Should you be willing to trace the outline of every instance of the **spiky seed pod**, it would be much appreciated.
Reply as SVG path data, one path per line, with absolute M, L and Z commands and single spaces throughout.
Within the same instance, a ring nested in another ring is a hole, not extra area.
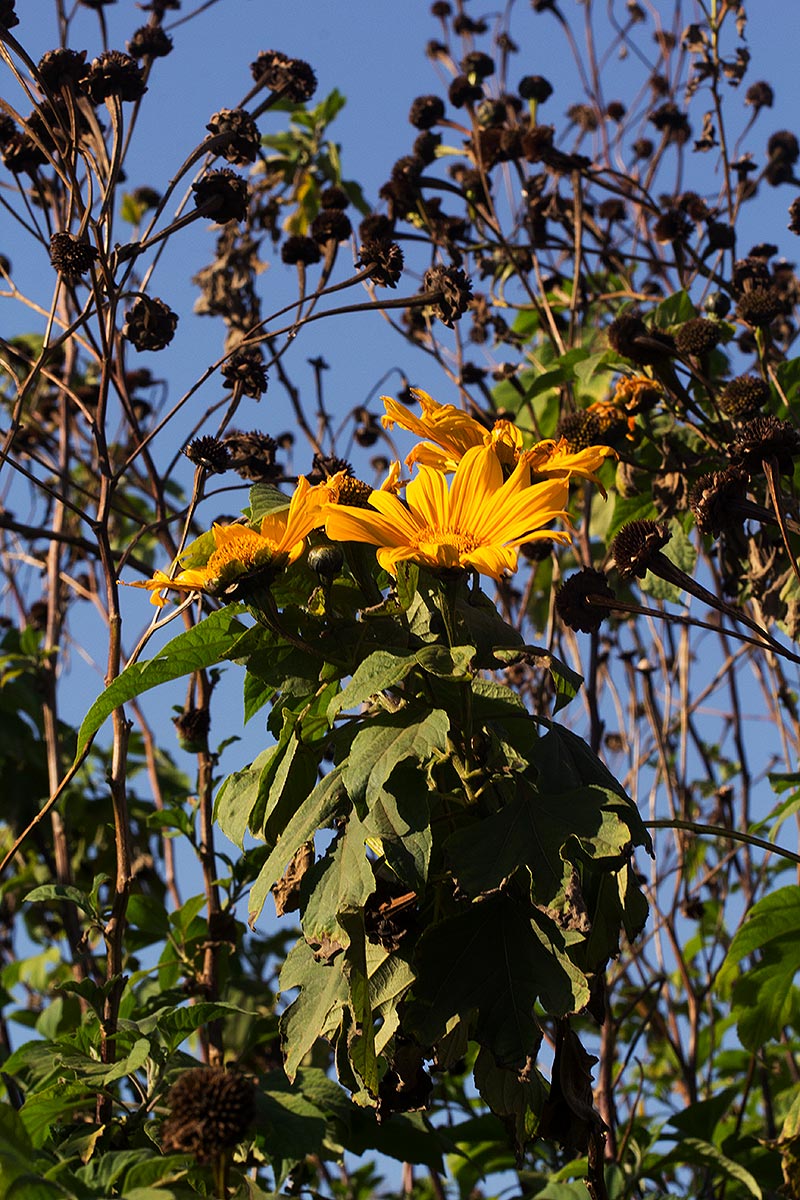
M 694 514 L 699 532 L 717 537 L 725 530 L 741 528 L 743 518 L 737 515 L 735 506 L 746 498 L 748 476 L 741 468 L 732 467 L 725 470 L 712 472 L 701 476 L 692 487 L 689 494 L 689 505 Z
M 318 245 L 312 238 L 299 235 L 292 235 L 283 242 L 281 249 L 281 260 L 288 265 L 302 264 L 308 266 L 318 263 L 322 256 Z
M 233 388 L 238 385 L 241 394 L 257 400 L 268 390 L 268 376 L 264 366 L 262 352 L 258 347 L 249 347 L 236 352 L 221 368 L 221 374 L 226 383 L 226 387 Z
M 519 95 L 525 100 L 531 100 L 540 104 L 546 102 L 553 93 L 553 86 L 546 78 L 538 75 L 528 75 L 521 78 L 518 88 Z
M 352 466 L 347 460 L 331 455 L 322 455 L 315 451 L 312 460 L 312 469 L 306 476 L 310 484 L 321 483 L 342 471 L 347 477 L 354 477 L 354 470 Z
M 69 282 L 74 282 L 89 271 L 98 256 L 98 250 L 87 241 L 79 238 L 67 231 L 53 233 L 50 242 L 49 257 L 54 268 Z
M 147 24 L 137 29 L 127 43 L 127 48 L 130 55 L 137 59 L 165 57 L 170 54 L 173 48 L 173 41 L 165 31 L 160 24 Z
M 460 268 L 437 266 L 428 269 L 424 274 L 422 284 L 423 291 L 437 291 L 442 294 L 432 305 L 433 313 L 447 326 L 452 328 L 455 321 L 459 320 L 468 309 L 472 296 L 472 285 L 468 277 Z
M 369 279 L 377 285 L 395 288 L 401 277 L 404 265 L 404 256 L 398 244 L 394 242 L 371 239 L 362 243 L 359 253 L 358 265 L 365 269 L 369 268 Z
M 320 195 L 320 206 L 324 209 L 337 209 L 344 210 L 348 208 L 350 204 L 350 199 L 344 189 L 335 185 L 332 185 L 323 189 Z
M 764 460 L 776 460 L 779 474 L 793 475 L 794 460 L 800 453 L 800 433 L 791 423 L 769 414 L 759 414 L 749 420 L 736 432 L 732 447 L 733 460 L 752 476 L 762 473 Z
M 252 482 L 269 482 L 281 476 L 282 470 L 275 462 L 275 455 L 279 444 L 269 435 L 254 431 L 248 432 L 233 431 L 226 436 L 224 444 L 230 455 L 230 466 L 243 478 Z
M 663 363 L 665 357 L 674 353 L 674 341 L 661 332 L 648 329 L 641 317 L 631 313 L 624 313 L 612 321 L 607 330 L 607 335 L 610 346 L 622 356 L 641 365 L 651 365 Z
M 208 749 L 208 736 L 210 729 L 210 710 L 206 707 L 197 708 L 191 707 L 172 719 L 180 747 L 190 753 L 202 753 Z
M 614 539 L 611 546 L 611 552 L 621 579 L 626 580 L 632 577 L 642 578 L 650 567 L 656 563 L 656 557 L 671 538 L 671 534 L 666 523 L 649 520 L 635 520 L 624 525 Z
M 161 1137 L 162 1147 L 166 1153 L 186 1153 L 194 1155 L 199 1163 L 206 1163 L 233 1149 L 244 1137 L 255 1115 L 255 1088 L 250 1080 L 222 1067 L 201 1067 L 185 1071 L 172 1086 L 167 1099 L 170 1114 L 162 1126 Z
M 359 237 L 362 242 L 371 239 L 392 241 L 394 234 L 394 222 L 388 217 L 382 214 L 376 213 L 367 216 L 359 223 Z
M 582 410 L 564 415 L 559 422 L 556 433 L 556 437 L 566 439 L 571 452 L 577 452 L 592 445 L 604 444 L 600 426 L 600 422 L 596 414 Z
M 136 349 L 142 351 L 158 351 L 164 349 L 173 339 L 178 323 L 178 315 L 165 303 L 157 297 L 139 296 L 125 316 L 125 321 L 122 331 L 122 336 L 133 344 Z
M 441 144 L 441 134 L 435 133 L 429 130 L 424 130 L 417 137 L 414 142 L 412 147 L 413 157 L 421 161 L 423 165 L 427 165 L 435 161 L 437 151 Z
M 303 60 L 291 58 L 278 51 L 266 51 L 260 53 L 255 62 L 251 64 L 251 72 L 255 82 L 271 91 L 279 93 L 295 103 L 304 103 L 314 95 L 317 87 L 317 78 L 311 66 Z
M 310 228 L 311 238 L 320 245 L 326 245 L 330 242 L 341 242 L 347 240 L 352 232 L 352 225 L 347 215 L 338 208 L 332 209 L 322 209 L 313 220 Z
M 220 224 L 224 224 L 232 220 L 242 221 L 246 218 L 250 191 L 247 181 L 228 168 L 224 168 L 207 172 L 205 176 L 191 186 L 196 207 L 203 210 L 203 215 Z
M 45 53 L 39 61 L 37 68 L 40 80 L 44 87 L 53 93 L 62 89 L 76 90 L 86 73 L 86 51 L 79 52 L 65 48 L 59 48 Z
M 207 435 L 192 440 L 184 447 L 183 452 L 188 459 L 195 465 L 203 468 L 209 473 L 224 473 L 230 465 L 230 451 L 224 442 L 213 436 Z
M 676 347 L 681 354 L 699 356 L 708 352 L 718 344 L 722 337 L 723 331 L 719 323 L 703 318 L 693 318 L 686 322 L 678 328 L 674 335 Z
M 234 165 L 245 165 L 255 162 L 260 148 L 260 137 L 258 129 L 251 115 L 245 109 L 221 109 L 212 115 L 206 127 L 214 137 L 226 135 L 228 139 L 219 152 L 226 161 Z
M 741 421 L 748 420 L 758 414 L 769 401 L 771 394 L 769 386 L 764 380 L 752 374 L 746 374 L 730 380 L 724 387 L 719 397 L 719 406 L 722 412 L 730 418 Z
M 784 305 L 775 287 L 762 288 L 758 287 L 744 293 L 738 303 L 736 310 L 737 314 L 745 323 L 755 328 L 762 328 L 771 324 L 784 310 Z
M 409 113 L 409 122 L 416 128 L 420 130 L 428 130 L 440 122 L 445 113 L 445 106 L 443 101 L 439 96 L 431 94 L 417 97 L 412 103 Z
M 146 90 L 143 72 L 133 57 L 120 51 L 111 50 L 103 53 L 92 61 L 83 82 L 84 91 L 95 105 L 101 103 L 114 96 L 122 102 L 134 102 L 140 99 Z
M 615 595 L 602 571 L 591 568 L 584 568 L 564 581 L 555 593 L 555 607 L 561 620 L 567 627 L 580 632 L 591 633 L 597 631 L 607 614 L 606 607 L 589 602 L 592 596 L 599 596 L 613 601 Z

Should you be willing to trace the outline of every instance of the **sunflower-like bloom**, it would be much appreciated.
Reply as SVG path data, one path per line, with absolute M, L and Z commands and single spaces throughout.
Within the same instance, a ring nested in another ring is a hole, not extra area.
M 324 523 L 323 506 L 328 498 L 325 485 L 312 488 L 302 476 L 287 508 L 268 513 L 263 517 L 259 532 L 244 525 L 214 525 L 212 529 L 215 547 L 204 566 L 184 569 L 172 578 L 163 571 L 157 570 L 151 580 L 134 582 L 132 586 L 147 588 L 152 591 L 151 602 L 162 608 L 167 601 L 160 593 L 165 588 L 216 593 L 243 575 L 268 567 L 279 570 L 294 562 L 304 550 L 304 539 L 310 531 Z
M 387 396 L 382 397 L 386 412 L 382 420 L 384 427 L 390 430 L 396 424 L 420 437 L 427 439 L 412 450 L 405 460 L 408 467 L 414 464 L 427 465 L 445 474 L 455 471 L 464 454 L 471 448 L 487 444 L 493 445 L 502 464 L 510 466 L 514 464 L 522 445 L 521 434 L 514 424 L 506 420 L 497 421 L 492 431 L 453 405 L 441 405 L 422 389 L 410 388 L 411 392 L 421 405 L 422 414 L 419 418 L 404 405 Z
M 326 531 L 332 540 L 361 542 L 376 545 L 379 564 L 393 575 L 400 561 L 411 560 L 433 569 L 472 568 L 497 580 L 517 568 L 517 547 L 523 542 L 546 538 L 560 543 L 569 541 L 569 534 L 544 528 L 552 520 L 570 521 L 565 510 L 569 484 L 563 479 L 548 480 L 531 486 L 529 466 L 522 460 L 504 482 L 502 465 L 492 445 L 469 447 L 460 460 L 450 483 L 438 469 L 420 463 L 417 476 L 407 485 L 405 503 L 388 491 L 372 491 L 369 509 L 337 505 L 327 508 Z
M 605 458 L 610 456 L 616 458 L 616 453 L 611 447 L 602 445 L 592 445 L 579 450 L 571 450 L 569 440 L 562 437 L 557 440 L 549 439 L 536 443 L 531 449 L 522 451 L 520 457 L 529 466 L 532 477 L 558 479 L 567 479 L 576 474 L 596 484 L 604 498 L 607 494 L 596 473 Z

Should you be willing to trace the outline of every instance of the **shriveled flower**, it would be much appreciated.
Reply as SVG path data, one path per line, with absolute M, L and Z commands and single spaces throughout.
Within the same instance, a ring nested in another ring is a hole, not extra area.
M 14 11 L 15 7 L 15 0 L 0 0 L 0 30 L 9 31 L 19 23 L 19 19 Z
M 425 95 L 416 98 L 413 102 L 409 114 L 409 121 L 416 129 L 427 130 L 433 127 L 443 118 L 445 111 L 444 103 L 438 95 Z
M 762 414 L 750 419 L 737 430 L 732 446 L 733 460 L 752 475 L 762 472 L 764 461 L 775 460 L 780 474 L 792 475 L 794 468 L 794 461 L 800 454 L 800 432 L 788 421 L 780 419 L 770 414 Z
M 317 87 L 317 78 L 311 66 L 303 60 L 292 58 L 278 51 L 264 51 L 259 54 L 257 59 L 251 65 L 251 73 L 256 82 L 296 103 L 303 103 L 312 97 Z
M 126 314 L 122 336 L 132 343 L 138 351 L 157 351 L 165 348 L 173 339 L 178 323 L 178 315 L 157 297 L 139 296 Z
M 205 1163 L 234 1148 L 244 1137 L 255 1116 L 255 1091 L 253 1083 L 247 1078 L 221 1067 L 197 1067 L 182 1073 L 170 1090 L 166 1100 L 171 1112 L 162 1126 L 161 1141 L 164 1152 L 192 1154 L 199 1163 Z
M 656 562 L 656 557 L 671 538 L 670 530 L 666 523 L 649 520 L 634 520 L 623 526 L 612 542 L 611 552 L 620 577 L 624 580 L 634 577 L 642 578 L 650 567 Z
M 114 96 L 124 102 L 136 102 L 147 91 L 142 70 L 134 58 L 120 51 L 110 49 L 93 60 L 84 79 L 83 86 L 86 93 L 94 104 L 99 104 Z
M 421 463 L 443 472 L 453 472 L 468 449 L 484 444 L 491 439 L 490 431 L 478 421 L 453 405 L 442 405 L 421 389 L 411 387 L 409 392 L 419 402 L 423 413 L 418 417 L 405 405 L 388 396 L 381 397 L 385 410 L 382 422 L 386 429 L 392 429 L 396 425 L 427 440 L 413 449 L 406 459 L 407 465 Z M 515 453 L 522 445 L 521 434 L 508 422 L 504 422 L 504 440 L 509 442 L 510 451 L 505 457 L 500 446 L 498 450 L 501 460 L 509 464 L 515 460 Z
M 269 435 L 255 431 L 245 432 L 233 431 L 225 437 L 224 445 L 229 454 L 231 468 L 244 479 L 255 482 L 268 482 L 280 477 L 283 473 L 283 469 L 275 460 L 278 444 L 274 438 Z
M 757 287 L 744 293 L 737 305 L 737 315 L 750 326 L 758 328 L 769 326 L 784 310 L 784 304 L 776 288 L 772 287 Z
M 313 238 L 300 235 L 291 235 L 283 243 L 281 249 L 281 260 L 288 265 L 302 264 L 306 266 L 318 263 L 322 259 L 321 250 Z
M 182 712 L 179 716 L 172 718 L 179 744 L 182 749 L 190 753 L 199 753 L 208 749 L 208 736 L 210 729 L 210 711 L 208 707 L 195 708 L 191 707 Z
M 250 114 L 244 109 L 221 109 L 212 115 L 206 127 L 213 137 L 225 136 L 226 140 L 219 152 L 224 159 L 234 165 L 243 165 L 255 162 L 260 146 L 260 136 L 255 122 Z
M 434 314 L 447 326 L 452 328 L 455 321 L 459 320 L 467 310 L 472 297 L 472 285 L 468 277 L 460 268 L 438 266 L 427 269 L 423 277 L 422 286 L 424 291 L 429 292 L 436 291 L 441 293 L 432 306 Z
M 241 394 L 257 400 L 268 390 L 268 377 L 261 350 L 257 347 L 249 347 L 238 351 L 221 367 L 221 374 L 228 388 L 238 387 Z
M 651 365 L 663 362 L 664 358 L 674 352 L 674 344 L 671 338 L 659 331 L 649 329 L 641 317 L 632 313 L 625 313 L 616 318 L 608 327 L 607 334 L 609 343 L 616 352 L 632 361 L 642 365 Z
M 743 515 L 737 515 L 737 510 L 746 498 L 748 479 L 747 473 L 739 467 L 731 467 L 721 471 L 717 471 L 701 476 L 692 487 L 689 496 L 689 504 L 694 514 L 697 526 L 701 533 L 717 536 L 723 531 L 731 528 L 742 527 Z
M 492 446 L 477 446 L 467 451 L 458 466 L 448 489 L 447 478 L 434 469 L 421 464 L 418 475 L 406 486 L 406 504 L 388 491 L 373 491 L 369 505 L 378 511 L 333 505 L 327 509 L 326 532 L 332 540 L 361 542 L 376 545 L 379 564 L 388 572 L 395 575 L 399 561 L 414 561 L 433 569 L 472 568 L 497 580 L 517 568 L 517 547 L 523 542 L 546 538 L 567 543 L 569 534 L 544 528 L 553 520 L 570 521 L 565 509 L 569 484 L 556 479 L 529 486 L 529 470 L 521 461 L 507 480 L 503 481 L 503 468 Z
M 723 331 L 720 323 L 699 317 L 688 320 L 675 331 L 675 345 L 680 353 L 686 355 L 703 355 L 715 347 L 722 338 Z
M 386 286 L 395 288 L 401 277 L 404 265 L 403 253 L 397 242 L 369 239 L 361 243 L 358 265 L 369 270 L 369 279 L 378 286 Z
M 613 395 L 614 404 L 631 414 L 635 414 L 651 410 L 664 397 L 663 389 L 653 380 L 646 376 L 638 375 L 623 377 L 617 381 Z
M 47 52 L 42 56 L 37 65 L 38 74 L 42 84 L 52 92 L 57 92 L 63 88 L 72 90 L 78 87 L 86 72 L 86 51 L 76 51 L 66 48 L 59 48 Z
M 310 232 L 314 241 L 321 245 L 325 245 L 331 241 L 338 242 L 345 241 L 352 232 L 352 225 L 347 215 L 338 208 L 322 209 L 312 221 Z
M 214 436 L 208 435 L 194 439 L 184 447 L 183 452 L 192 463 L 203 468 L 210 473 L 224 473 L 230 465 L 230 451 L 224 442 Z
M 264 573 L 272 575 L 294 562 L 303 553 L 305 536 L 323 522 L 322 506 L 326 499 L 325 491 L 310 486 L 305 478 L 301 477 L 287 507 L 267 513 L 262 519 L 259 532 L 244 525 L 215 525 L 212 530 L 215 547 L 204 566 L 182 569 L 173 579 L 159 569 L 150 580 L 136 582 L 131 585 L 152 591 L 151 602 L 162 608 L 167 601 L 159 594 L 166 588 L 187 591 L 198 591 L 218 595 L 245 578 L 249 580 Z
M 89 271 L 98 256 L 98 251 L 91 243 L 74 235 L 66 230 L 52 234 L 50 241 L 49 257 L 53 266 L 68 282 L 74 282 Z
M 540 104 L 545 102 L 553 94 L 553 86 L 546 78 L 538 75 L 530 75 L 521 78 L 518 88 L 519 94 L 523 99 L 530 100 Z
M 588 633 L 597 631 L 608 612 L 607 606 L 600 603 L 592 603 L 593 598 L 614 601 L 615 595 L 602 571 L 592 568 L 585 568 L 570 576 L 557 590 L 555 596 L 556 611 L 564 624 L 573 630 Z
M 201 179 L 192 185 L 196 207 L 203 210 L 203 214 L 221 225 L 233 220 L 242 221 L 246 217 L 249 198 L 249 187 L 246 180 L 229 169 L 224 168 L 207 172 Z

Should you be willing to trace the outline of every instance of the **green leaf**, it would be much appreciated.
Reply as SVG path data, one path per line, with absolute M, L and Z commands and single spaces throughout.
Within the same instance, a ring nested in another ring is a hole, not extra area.
M 317 830 L 326 824 L 342 809 L 345 795 L 341 768 L 337 768 L 321 779 L 298 807 L 286 826 L 280 839 L 273 849 L 255 881 L 250 894 L 248 919 L 252 928 L 259 915 L 271 887 L 280 878 L 299 847 L 305 842 L 311 839 Z
M 497 893 L 428 929 L 421 939 L 415 957 L 417 977 L 405 1021 L 425 1046 L 442 1038 L 452 1017 L 477 1011 L 476 1039 L 490 1049 L 499 1066 L 519 1066 L 536 1053 L 542 1035 L 534 1016 L 534 1005 L 539 997 L 549 1012 L 561 1016 L 582 1006 L 589 997 L 585 980 L 569 965 L 555 940 L 558 936 L 554 923 L 546 922 L 536 929 L 509 896 Z
M 258 801 L 261 779 L 264 768 L 275 752 L 275 746 L 261 752 L 250 766 L 241 771 L 234 772 L 226 778 L 217 793 L 214 803 L 214 818 L 222 831 L 240 850 L 244 850 L 244 838 L 248 830 L 251 815 Z
M 150 689 L 198 670 L 208 668 L 234 655 L 236 639 L 247 631 L 234 614 L 245 610 L 239 605 L 227 607 L 211 614 L 190 630 L 173 639 L 156 657 L 143 663 L 136 663 L 124 670 L 96 700 L 85 717 L 78 733 L 76 759 L 110 714 L 120 705 Z
M 359 909 L 340 914 L 339 920 L 347 935 L 348 943 L 344 960 L 344 973 L 348 983 L 350 1007 L 354 1018 L 356 1027 L 348 1045 L 348 1053 L 351 1064 L 369 1094 L 375 1098 L 378 1088 L 378 1065 L 375 1047 L 375 1035 L 367 963 L 367 948 L 363 911 Z
M 343 767 L 343 780 L 348 793 L 362 816 L 372 808 L 380 798 L 390 776 L 397 766 L 408 757 L 423 763 L 437 752 L 444 753 L 450 723 L 448 714 L 442 710 L 432 710 L 417 722 L 409 723 L 409 714 L 405 711 L 395 714 L 380 714 L 363 727 L 353 740 L 349 756 Z
M 322 947 L 326 958 L 337 945 L 341 949 L 346 943 L 346 936 L 338 918 L 341 913 L 361 907 L 375 889 L 375 879 L 367 857 L 365 846 L 366 828 L 352 815 L 346 825 L 322 858 L 313 865 L 303 878 L 301 885 L 302 928 L 306 939 L 312 946 Z
M 330 701 L 328 713 L 331 722 L 340 711 L 357 707 L 365 703 L 372 697 L 395 686 L 418 664 L 414 652 L 392 652 L 384 650 L 376 650 L 360 663 L 348 685 Z
M 83 911 L 90 915 L 97 916 L 96 909 L 89 897 L 82 891 L 70 885 L 50 884 L 44 884 L 34 889 L 24 897 L 24 902 L 31 903 L 50 901 L 68 902 L 74 904 Z
M 288 1079 L 293 1080 L 303 1060 L 319 1037 L 333 1034 L 341 1025 L 342 1011 L 348 1000 L 349 991 L 343 972 L 343 955 L 337 955 L 327 962 L 321 962 L 316 959 L 313 951 L 302 938 L 289 953 L 281 970 L 279 984 L 282 993 L 300 987 L 300 993 L 282 1015 L 280 1022 L 285 1054 L 285 1069 Z
M 326 1123 L 324 1113 L 304 1096 L 288 1090 L 265 1089 L 257 1094 L 257 1121 L 259 1130 L 264 1130 L 266 1144 L 270 1149 L 271 1157 L 291 1163 L 302 1161 L 309 1154 L 316 1154 L 321 1150 L 326 1131 Z
M 697 316 L 697 312 L 686 290 L 680 290 L 671 294 L 654 307 L 650 315 L 650 322 L 653 328 L 662 330 L 675 325 L 683 324 Z
M 726 1177 L 741 1184 L 755 1200 L 761 1200 L 762 1192 L 758 1183 L 751 1173 L 742 1166 L 725 1155 L 716 1145 L 698 1138 L 684 1136 L 676 1147 L 658 1161 L 663 1165 L 672 1163 L 694 1165 L 709 1168 L 719 1177 Z

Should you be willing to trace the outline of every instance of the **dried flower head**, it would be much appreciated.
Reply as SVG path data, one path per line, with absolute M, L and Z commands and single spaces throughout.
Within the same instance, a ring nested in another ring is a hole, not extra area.
M 322 257 L 320 248 L 312 238 L 300 235 L 290 235 L 281 246 L 281 260 L 288 265 L 294 265 L 301 264 L 307 266 L 317 264 Z
M 88 272 L 98 256 L 98 250 L 86 240 L 79 238 L 67 231 L 53 233 L 50 242 L 49 256 L 53 266 L 68 282 L 73 282 Z
M 210 729 L 210 711 L 208 707 L 195 708 L 191 707 L 172 719 L 180 747 L 190 753 L 202 753 L 208 749 L 208 736 Z
M 254 120 L 245 109 L 221 109 L 212 115 L 206 127 L 214 138 L 225 134 L 226 140 L 219 152 L 224 159 L 234 165 L 243 165 L 253 163 L 257 158 L 260 145 L 260 136 Z
M 350 203 L 350 199 L 344 189 L 335 185 L 331 185 L 323 189 L 320 195 L 320 207 L 326 209 L 337 209 L 344 210 L 348 208 Z
M 467 311 L 472 297 L 472 284 L 461 268 L 437 266 L 428 269 L 424 274 L 422 284 L 423 291 L 430 292 L 435 291 L 441 293 L 432 305 L 434 315 L 450 328 Z
M 784 310 L 784 304 L 778 292 L 773 286 L 768 287 L 757 287 L 745 292 L 739 301 L 736 308 L 737 314 L 745 323 L 756 328 L 762 328 L 771 324 Z
M 401 249 L 396 242 L 373 239 L 368 239 L 361 244 L 358 263 L 360 267 L 369 270 L 369 279 L 377 285 L 394 288 L 400 280 L 404 265 L 404 257 Z
M 122 329 L 122 336 L 133 344 L 136 349 L 142 351 L 158 351 L 165 348 L 173 339 L 178 323 L 178 315 L 168 305 L 158 298 L 140 295 L 125 316 L 125 322 Z
M 796 234 L 800 234 L 800 196 L 792 202 L 789 209 L 790 221 L 788 227 L 790 231 Z
M 206 216 L 220 224 L 224 224 L 232 220 L 242 221 L 246 217 L 249 198 L 249 187 L 247 181 L 228 168 L 224 168 L 207 172 L 201 179 L 192 185 L 196 207 Z
M 304 103 L 314 95 L 317 85 L 316 75 L 310 65 L 303 60 L 292 58 L 278 51 L 264 51 L 259 54 L 257 59 L 251 65 L 251 72 L 256 83 L 284 96 L 295 103 Z
M 751 374 L 746 374 L 730 380 L 724 387 L 719 397 L 719 407 L 724 414 L 733 419 L 743 421 L 752 418 L 768 403 L 771 394 L 769 386 L 763 379 Z
M 702 317 L 698 317 L 687 321 L 677 329 L 674 336 L 676 348 L 681 354 L 699 356 L 707 353 L 719 343 L 722 337 L 723 331 L 719 323 Z
M 483 90 L 481 86 L 468 78 L 466 74 L 459 74 L 453 78 L 448 89 L 448 97 L 452 105 L 457 109 L 480 100 L 483 96 Z
M 742 527 L 742 518 L 736 514 L 737 507 L 746 497 L 748 478 L 747 473 L 737 466 L 718 471 L 701 476 L 689 491 L 689 504 L 694 514 L 697 526 L 701 533 L 717 536 L 725 530 Z
M 432 129 L 445 115 L 445 106 L 443 101 L 439 96 L 431 94 L 417 97 L 412 103 L 409 113 L 409 122 L 416 128 L 422 130 Z
M 692 128 L 687 116 L 674 103 L 668 102 L 658 108 L 649 119 L 658 131 L 662 133 L 666 141 L 678 144 L 682 144 L 689 140 L 692 134 Z
M 210 435 L 206 435 L 192 440 L 184 447 L 183 452 L 188 459 L 195 465 L 201 467 L 209 473 L 224 473 L 230 465 L 230 453 L 226 444 L 218 438 Z
M 86 72 L 86 51 L 76 51 L 66 48 L 59 48 L 44 53 L 37 66 L 38 75 L 44 88 L 52 92 L 57 92 L 62 89 L 73 90 L 77 89 Z
M 352 225 L 347 215 L 338 208 L 321 209 L 312 222 L 310 232 L 314 241 L 321 245 L 325 245 L 331 242 L 341 242 L 347 240 L 352 232 Z
M 165 57 L 170 54 L 173 48 L 173 41 L 160 24 L 147 24 L 137 29 L 127 43 L 127 48 L 130 55 L 137 59 Z
M 222 1067 L 201 1067 L 184 1071 L 172 1087 L 167 1098 L 170 1114 L 164 1123 L 161 1135 L 162 1147 L 166 1153 L 186 1153 L 194 1155 L 198 1162 L 205 1163 L 234 1148 L 244 1137 L 255 1115 L 255 1092 L 253 1083 L 248 1079 Z
M 221 374 L 228 388 L 238 387 L 239 393 L 257 400 L 267 391 L 268 379 L 261 350 L 257 347 L 247 347 L 234 353 L 221 368 Z
M 632 577 L 642 578 L 651 566 L 656 564 L 658 556 L 671 537 L 670 529 L 666 523 L 649 520 L 635 520 L 624 525 L 614 539 L 611 546 L 611 552 L 621 579 L 626 580 Z
M 479 51 L 472 51 L 465 56 L 460 65 L 463 73 L 474 80 L 482 80 L 492 75 L 495 70 L 494 60 L 486 53 Z
M 0 0 L 0 31 L 9 31 L 19 23 L 19 19 L 14 11 L 15 7 L 15 0 Z
M 794 460 L 800 453 L 800 433 L 791 423 L 769 414 L 759 414 L 746 422 L 736 432 L 732 446 L 733 460 L 751 475 L 762 473 L 764 461 L 775 460 L 780 474 L 792 475 L 794 468 Z
M 772 108 L 774 101 L 774 93 L 773 89 L 769 83 L 765 81 L 757 81 L 749 86 L 745 94 L 745 104 L 754 108 L 756 112 L 763 108 Z
M 103 53 L 92 61 L 83 83 L 84 90 L 94 104 L 99 104 L 113 97 L 124 102 L 134 102 L 140 99 L 146 90 L 143 72 L 133 57 L 120 51 L 112 50 Z
M 607 334 L 610 346 L 620 355 L 642 365 L 650 365 L 662 363 L 665 357 L 674 352 L 674 343 L 670 338 L 658 331 L 648 329 L 641 317 L 634 314 L 626 313 L 616 318 L 608 327 Z
M 280 478 L 283 472 L 281 467 L 274 461 L 278 445 L 272 436 L 255 431 L 247 432 L 232 431 L 224 438 L 224 444 L 229 456 L 231 468 L 244 479 L 255 482 L 270 482 Z
M 657 218 L 652 227 L 653 237 L 660 243 L 681 243 L 687 241 L 692 232 L 692 226 L 685 214 L 679 208 L 668 208 Z
M 518 88 L 519 95 L 526 100 L 531 100 L 537 103 L 545 103 L 553 93 L 553 86 L 545 77 L 537 75 L 528 75 L 521 78 Z
M 607 606 L 591 602 L 594 597 L 614 601 L 615 595 L 602 571 L 592 568 L 585 568 L 570 576 L 557 590 L 555 596 L 555 607 L 560 618 L 567 627 L 580 632 L 591 633 L 597 631 L 608 612 Z

